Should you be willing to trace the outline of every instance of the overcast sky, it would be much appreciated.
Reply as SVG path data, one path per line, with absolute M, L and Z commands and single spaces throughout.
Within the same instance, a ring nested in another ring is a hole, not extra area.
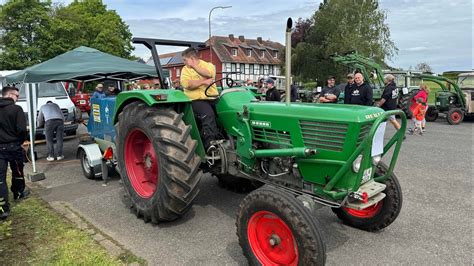
M 243 35 L 249 38 L 260 37 L 284 43 L 284 32 L 287 17 L 291 17 L 295 20 L 299 17 L 309 18 L 318 7 L 321 1 L 317 0 L 310 1 L 304 0 L 264 0 L 260 1 L 250 0 L 231 1 L 226 0 L 103 0 L 109 9 L 115 9 L 129 26 L 133 36 L 196 41 L 205 41 L 208 37 L 208 18 L 209 10 L 215 6 L 233 5 L 228 9 L 217 9 L 213 11 L 211 20 L 212 26 L 212 35 Z M 406 68 L 413 67 L 422 62 L 428 63 L 436 73 L 451 70 L 471 70 L 474 64 L 473 53 L 473 24 L 472 17 L 474 9 L 471 0 L 380 0 L 381 8 L 386 11 L 392 38 L 399 49 L 399 53 L 389 62 L 392 66 Z M 148 53 L 145 48 L 137 47 L 134 53 L 141 57 L 147 57 Z M 170 47 L 159 47 L 159 52 L 163 53 L 177 50 Z M 69 3 L 69 0 L 53 2 Z

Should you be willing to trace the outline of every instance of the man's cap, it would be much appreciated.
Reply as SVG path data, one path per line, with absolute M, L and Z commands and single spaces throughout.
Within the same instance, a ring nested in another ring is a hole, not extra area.
M 336 79 L 335 76 L 331 75 L 330 76 L 329 75 L 327 79 L 329 80 L 332 79 Z
M 350 73 L 350 74 L 347 75 L 347 78 L 354 78 L 354 75 Z
M 267 83 L 274 84 L 274 80 L 270 78 L 266 80 L 265 83 Z

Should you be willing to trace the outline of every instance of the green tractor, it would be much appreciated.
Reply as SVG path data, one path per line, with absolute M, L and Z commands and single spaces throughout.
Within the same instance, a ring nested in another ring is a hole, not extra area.
M 424 81 L 430 81 L 437 84 L 442 90 L 435 92 L 435 105 L 429 105 L 425 118 L 428 121 L 435 121 L 438 117 L 440 112 L 446 114 L 446 117 L 449 124 L 454 125 L 460 124 L 464 119 L 465 115 L 473 115 L 472 103 L 472 88 L 466 85 L 464 89 L 460 88 L 459 84 L 469 84 L 468 81 L 472 81 L 467 72 L 466 74 L 460 74 L 459 80 L 462 81 L 458 84 L 449 79 L 441 76 L 427 75 L 415 75 L 415 77 Z M 418 90 L 414 90 L 411 95 L 415 95 Z
M 120 93 L 116 100 L 113 122 L 115 126 L 115 151 L 114 155 L 130 206 L 138 218 L 155 223 L 177 220 L 189 210 L 199 192 L 199 182 L 204 172 L 212 173 L 230 190 L 251 191 L 241 202 L 237 217 L 237 233 L 241 247 L 250 264 L 277 265 L 323 265 L 326 259 L 325 248 L 318 223 L 312 212 L 312 207 L 318 204 L 332 208 L 335 214 L 346 224 L 366 231 L 377 231 L 388 226 L 397 218 L 402 206 L 402 192 L 397 177 L 393 171 L 398 157 L 406 127 L 406 116 L 400 111 L 385 112 L 375 107 L 328 104 L 322 105 L 282 102 L 261 102 L 246 88 L 233 87 L 219 91 L 217 107 L 218 124 L 225 138 L 214 142 L 217 149 L 211 154 L 206 154 L 201 140 L 198 124 L 194 117 L 190 100 L 183 92 L 176 90 L 162 90 L 132 91 Z M 155 46 L 159 44 L 189 46 L 197 44 L 189 42 L 135 38 L 133 42 L 144 44 L 151 49 L 157 68 L 161 68 Z M 401 115 L 403 126 L 384 143 L 385 121 L 392 115 Z M 390 153 L 391 157 L 386 163 L 381 160 Z

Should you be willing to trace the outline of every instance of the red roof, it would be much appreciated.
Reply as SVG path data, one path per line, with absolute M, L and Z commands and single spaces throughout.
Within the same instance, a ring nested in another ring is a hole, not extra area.
M 262 39 L 245 39 L 244 36 L 234 37 L 231 35 L 228 36 L 215 36 L 211 37 L 212 48 L 219 58 L 221 62 L 243 63 L 256 64 L 263 64 L 280 65 L 283 61 L 283 54 L 284 46 L 277 42 L 260 40 Z M 237 56 L 232 55 L 232 49 L 237 49 Z M 248 50 L 251 50 L 251 56 L 248 55 Z M 209 44 L 209 40 L 205 43 Z M 262 58 L 262 51 L 264 55 Z

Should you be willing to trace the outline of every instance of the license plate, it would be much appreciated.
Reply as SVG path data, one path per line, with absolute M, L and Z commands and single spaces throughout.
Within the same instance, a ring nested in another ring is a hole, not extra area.
M 79 104 L 83 105 L 86 104 L 86 100 L 79 100 Z

